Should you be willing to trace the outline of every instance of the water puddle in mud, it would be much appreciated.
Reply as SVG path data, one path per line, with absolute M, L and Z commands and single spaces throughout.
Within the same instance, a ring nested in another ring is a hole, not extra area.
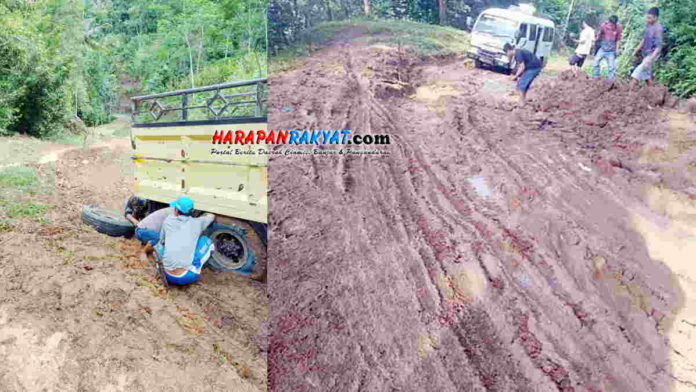
M 515 83 L 508 80 L 503 77 L 491 77 L 483 80 L 483 85 L 481 89 L 482 92 L 495 95 L 503 95 L 508 94 L 514 91 Z
M 680 392 L 693 391 L 693 387 L 696 383 L 696 200 L 686 194 L 659 186 L 652 186 L 645 192 L 645 202 L 651 210 L 648 214 L 637 212 L 633 214 L 633 225 L 644 239 L 651 258 L 663 262 L 672 272 L 674 285 L 676 285 L 679 293 L 678 305 L 661 322 L 673 349 L 670 353 L 671 373 L 677 380 L 671 390 Z M 696 144 L 691 130 L 693 126 L 686 114 L 670 111 L 666 116 L 669 122 L 670 133 L 667 145 L 662 148 L 645 149 L 641 158 L 642 162 L 667 163 L 688 160 Z
M 694 129 L 694 124 L 686 113 L 671 111 L 666 114 L 669 124 L 670 131 L 666 146 L 655 146 L 647 148 L 644 152 L 641 158 L 641 162 L 652 163 L 657 163 L 674 162 L 685 156 L 684 154 L 696 148 L 696 139 L 693 138 Z
M 484 177 L 480 176 L 468 177 L 467 180 L 471 185 L 474 189 L 478 195 L 484 198 L 490 198 L 492 195 L 492 191 L 488 186 Z
M 664 326 L 672 348 L 670 361 L 672 366 L 671 373 L 680 380 L 696 384 L 696 201 L 683 194 L 671 190 L 654 187 L 648 190 L 646 197 L 649 207 L 661 215 L 658 219 L 634 212 L 633 219 L 634 226 L 644 239 L 651 258 L 663 262 L 673 272 L 674 284 L 679 285 L 680 293 L 679 305 L 666 318 Z M 675 382 L 675 391 L 693 391 L 692 387 L 683 383 Z
M 445 112 L 445 103 L 448 98 L 459 95 L 463 92 L 455 87 L 455 81 L 451 80 L 432 80 L 425 84 L 417 87 L 415 93 L 410 98 L 415 101 L 425 103 L 431 111 L 441 116 L 443 116 Z

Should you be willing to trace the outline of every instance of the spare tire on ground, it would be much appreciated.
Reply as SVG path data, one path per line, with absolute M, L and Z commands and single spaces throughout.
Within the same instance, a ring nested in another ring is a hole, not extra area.
M 83 207 L 81 218 L 84 223 L 93 227 L 97 232 L 116 237 L 131 237 L 134 233 L 135 227 L 130 221 L 126 220 L 122 213 L 112 211 L 93 205 L 88 205 Z

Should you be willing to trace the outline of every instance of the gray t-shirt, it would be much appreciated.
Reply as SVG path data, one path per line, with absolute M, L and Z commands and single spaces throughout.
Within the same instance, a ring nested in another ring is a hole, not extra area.
M 214 221 L 215 217 L 213 214 L 206 214 L 198 218 L 181 215 L 177 216 L 173 214 L 165 218 L 160 237 L 160 243 L 164 244 L 164 254 L 162 258 L 165 269 L 170 270 L 178 268 L 187 268 L 192 265 L 197 243 L 202 232 Z
M 168 207 L 158 210 L 148 215 L 142 220 L 138 223 L 137 227 L 141 229 L 145 229 L 155 231 L 159 233 L 166 218 L 173 213 L 173 208 Z
M 653 24 L 647 24 L 645 29 L 644 38 L 644 43 L 641 52 L 642 56 L 645 57 L 649 56 L 655 49 L 662 45 L 664 28 L 658 21 Z

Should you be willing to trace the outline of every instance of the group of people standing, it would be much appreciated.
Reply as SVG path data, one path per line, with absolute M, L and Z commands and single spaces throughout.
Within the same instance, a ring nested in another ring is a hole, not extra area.
M 574 54 L 570 60 L 570 66 L 579 73 L 586 59 L 594 50 L 593 74 L 594 78 L 600 78 L 602 61 L 607 63 L 607 77 L 611 80 L 616 79 L 616 60 L 620 53 L 623 36 L 623 29 L 615 14 L 602 24 L 597 33 L 587 22 L 583 22 L 583 28 L 577 41 L 578 45 Z M 639 59 L 640 54 L 640 62 L 631 74 L 632 79 L 631 86 L 635 88 L 642 81 L 649 85 L 653 83 L 653 65 L 662 52 L 664 29 L 659 22 L 659 8 L 653 7 L 646 12 L 646 25 L 643 38 L 633 51 L 633 57 Z M 515 60 L 518 65 L 517 70 L 512 76 L 513 80 L 517 81 L 517 89 L 520 93 L 521 105 L 525 104 L 527 92 L 535 78 L 540 74 L 543 65 L 533 52 L 515 47 L 508 42 L 503 49 L 508 57 Z
M 623 28 L 614 14 L 606 21 L 601 24 L 597 34 L 587 22 L 583 22 L 583 28 L 577 41 L 578 45 L 574 55 L 570 60 L 570 64 L 578 73 L 586 58 L 594 49 L 593 74 L 594 78 L 600 78 L 602 61 L 607 63 L 607 78 L 614 81 L 616 74 L 616 60 L 620 53 L 623 36 Z M 659 22 L 659 10 L 656 6 L 646 11 L 646 25 L 644 35 L 640 42 L 634 49 L 632 56 L 637 59 L 640 55 L 640 63 L 631 74 L 633 86 L 637 86 L 639 82 L 644 81 L 650 85 L 653 80 L 653 65 L 662 52 L 664 29 Z

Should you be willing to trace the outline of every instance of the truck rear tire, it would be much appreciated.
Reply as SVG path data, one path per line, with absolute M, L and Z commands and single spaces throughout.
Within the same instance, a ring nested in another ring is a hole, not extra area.
M 126 220 L 122 213 L 107 210 L 95 205 L 87 205 L 83 207 L 81 217 L 82 221 L 86 224 L 93 227 L 97 232 L 111 236 L 118 237 L 130 237 L 134 234 L 135 227 L 130 221 Z
M 219 216 L 203 234 L 211 238 L 215 246 L 215 250 L 208 261 L 208 265 L 215 270 L 238 273 L 262 280 L 266 272 L 266 247 L 261 239 L 254 229 L 248 222 L 234 218 Z

